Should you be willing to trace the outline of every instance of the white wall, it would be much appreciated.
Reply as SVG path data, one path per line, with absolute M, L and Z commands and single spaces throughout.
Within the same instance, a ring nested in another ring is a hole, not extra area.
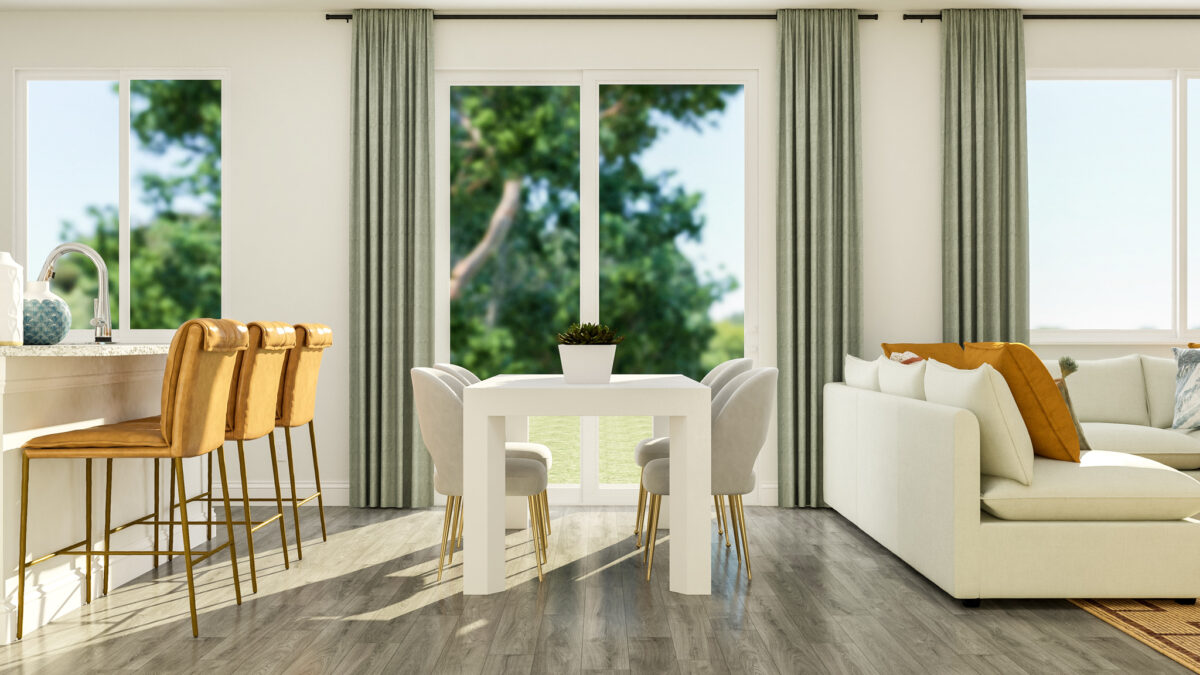
M 7 12 L 0 19 L 0 129 L 13 129 L 15 68 L 225 68 L 230 73 L 224 85 L 223 313 L 232 319 L 327 323 L 333 327 L 336 345 L 325 353 L 316 418 L 323 482 L 329 503 L 346 504 L 348 479 L 348 217 L 350 86 L 350 29 L 344 22 L 327 22 L 321 13 Z M 0 132 L 0 248 L 10 249 L 13 221 L 13 133 Z M 272 485 L 266 440 L 248 443 L 249 478 L 260 486 Z M 298 434 L 297 481 L 311 486 L 311 462 L 306 432 Z

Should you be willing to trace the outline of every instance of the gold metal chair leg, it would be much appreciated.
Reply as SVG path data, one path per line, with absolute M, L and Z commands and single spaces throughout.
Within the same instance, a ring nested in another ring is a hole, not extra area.
M 246 466 L 243 440 L 236 441 L 240 473 L 243 509 L 243 518 L 245 526 L 250 574 L 252 583 L 252 593 L 257 593 L 256 567 L 253 537 L 253 530 L 249 497 Z
M 444 519 L 443 530 L 438 566 L 438 575 L 437 580 L 441 582 L 444 562 L 447 550 L 447 542 L 450 535 L 451 516 L 453 511 L 454 497 L 449 495 L 447 499 Z
M 112 478 L 113 458 L 106 459 L 105 512 L 104 517 L 105 521 L 104 525 L 105 531 L 103 545 L 106 553 L 111 549 L 110 543 L 111 527 L 111 504 Z M 109 571 L 111 560 L 111 556 L 104 556 L 104 565 L 102 575 L 102 594 L 106 596 L 109 592 L 109 580 L 110 576 Z
M 541 559 L 544 563 L 549 561 L 546 555 L 547 543 L 545 535 L 545 517 L 539 495 L 532 495 L 532 503 L 535 509 L 531 516 L 531 532 L 536 538 L 539 546 L 535 547 L 535 552 L 540 552 Z M 533 521 L 536 517 L 536 523 Z
M 236 601 L 239 606 L 242 602 L 242 596 L 241 592 L 234 532 L 229 494 L 227 475 L 223 443 L 217 450 L 220 478 L 221 479 L 225 517 L 231 562 L 232 573 L 235 589 Z M 245 521 L 250 522 L 248 509 Z M 251 560 L 253 565 L 253 555 L 251 554 Z M 241 451 L 239 440 L 239 454 Z
M 323 541 L 327 541 L 326 527 L 323 500 L 323 493 L 320 480 L 317 447 L 315 436 L 314 423 L 311 419 L 308 424 L 313 460 L 313 468 L 317 499 L 319 511 Z
M 642 522 L 645 512 L 647 497 L 647 493 L 642 482 L 642 478 L 644 475 L 644 466 L 640 473 L 638 487 L 639 491 L 636 512 L 635 523 L 636 547 L 641 547 Z
M 24 608 L 27 536 L 29 477 L 30 468 L 29 459 L 22 449 L 22 468 L 19 557 L 18 596 L 16 639 L 21 639 L 23 632 L 23 612 Z
M 174 523 L 173 525 L 175 507 L 176 469 L 174 462 L 170 461 L 169 494 L 169 504 L 167 518 L 169 527 L 168 532 L 168 538 L 167 551 L 174 551 Z M 172 556 L 168 554 L 167 561 L 170 562 Z
M 724 532 L 724 526 L 720 500 L 719 496 L 714 495 L 715 515 L 719 538 Z
M 462 549 L 462 540 L 465 520 L 462 516 L 462 512 L 461 495 L 458 499 L 457 511 L 458 518 L 457 531 L 455 539 L 451 544 L 456 547 L 454 550 Z
M 744 559 L 746 564 L 747 579 L 752 580 L 748 541 L 743 500 L 742 495 L 736 496 L 738 515 L 738 520 Z
M 733 495 L 729 495 L 729 513 L 731 520 L 730 525 L 733 530 L 734 536 L 734 544 L 739 566 L 742 560 L 742 545 L 739 521 L 739 515 L 736 508 L 736 501 Z
M 543 490 L 540 496 L 545 518 L 545 533 L 547 538 L 552 535 L 551 522 L 548 500 L 548 491 Z
M 650 581 L 651 577 L 657 534 L 657 529 L 662 497 L 661 495 L 652 495 L 650 504 L 651 512 L 650 516 L 651 518 L 648 533 L 647 548 L 646 581 Z
M 451 529 L 452 533 L 457 532 L 460 527 L 462 500 L 462 496 L 454 497 L 455 505 L 454 514 Z M 455 549 L 455 543 L 452 539 L 450 548 L 448 552 L 448 566 L 452 566 Z
M 730 520 L 728 512 L 726 511 L 725 502 L 722 496 L 718 495 L 717 500 L 721 513 L 722 520 L 724 521 L 725 527 L 724 536 L 727 549 L 731 547 L 730 530 Z
M 274 440 L 273 431 L 268 436 L 271 462 L 273 473 L 277 506 L 277 510 L 280 534 L 281 538 L 281 547 L 285 569 L 290 569 L 288 546 L 286 535 L 286 528 L 283 515 L 284 514 L 280 479 L 278 470 L 277 453 Z M 299 542 L 297 539 L 298 553 L 299 560 Z
M 85 541 L 86 547 L 85 562 L 86 566 L 85 575 L 85 591 L 84 604 L 90 603 L 92 599 L 92 553 L 93 549 L 92 536 L 92 459 L 88 457 L 85 461 Z
M 528 500 L 531 528 L 531 540 L 534 547 L 534 555 L 538 573 L 539 582 L 543 581 L 542 555 L 539 550 L 540 532 L 542 526 L 540 516 L 537 506 L 538 501 L 536 496 L 529 496 Z
M 160 551 L 160 526 L 158 522 L 160 518 L 160 459 L 152 459 L 154 468 L 154 486 L 153 490 L 154 514 L 153 546 L 155 551 Z M 159 556 L 156 552 L 153 557 L 153 565 L 156 569 L 159 565 Z
M 300 533 L 300 525 L 298 503 L 298 499 L 294 470 L 294 463 L 291 445 L 287 444 L 286 450 L 291 494 L 291 501 L 293 516 L 294 531 L 296 536 L 297 556 L 298 560 L 302 560 L 302 547 Z M 269 435 L 272 446 L 274 445 L 274 434 L 273 428 Z
M 206 521 L 208 521 L 206 525 L 206 535 L 208 540 L 212 539 L 212 531 L 213 493 L 213 458 L 210 452 L 207 459 L 207 502 Z
M 194 637 L 198 637 L 198 626 L 196 609 L 194 579 L 187 508 L 187 504 L 181 458 L 173 458 L 175 480 L 180 495 L 182 535 L 185 553 L 184 553 L 192 631 Z

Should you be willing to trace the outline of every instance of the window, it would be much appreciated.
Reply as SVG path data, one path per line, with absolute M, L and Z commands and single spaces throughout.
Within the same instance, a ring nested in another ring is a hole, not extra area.
M 502 373 L 560 373 L 554 332 L 576 321 L 602 321 L 626 335 L 614 367 L 616 372 L 683 373 L 697 379 L 720 361 L 744 355 L 747 121 L 747 76 L 704 79 L 704 73 L 576 72 L 567 73 L 489 74 L 446 78 L 440 90 L 442 134 L 449 146 L 441 168 L 448 217 L 446 221 L 450 358 L 485 378 Z M 650 417 L 533 417 L 528 422 L 529 440 L 546 444 L 554 453 L 550 484 L 578 491 L 584 503 L 611 503 L 614 493 L 633 497 L 639 474 L 632 454 L 637 441 L 655 434 Z
M 1175 187 L 1188 173 L 1188 160 L 1200 131 L 1200 112 L 1194 112 L 1188 96 L 1198 82 L 1182 71 L 1154 71 L 1097 76 L 1093 74 L 1031 74 L 1027 84 L 1030 254 L 1030 325 L 1036 342 L 1181 342 L 1200 327 L 1200 288 L 1189 289 L 1188 273 L 1200 280 L 1200 267 L 1189 273 L 1189 262 L 1200 261 L 1200 242 L 1186 243 L 1194 220 L 1187 214 L 1188 192 L 1195 194 L 1200 205 L 1200 181 L 1188 180 L 1185 191 Z M 1200 95 L 1190 99 L 1200 106 Z
M 108 268 L 111 317 L 115 331 L 139 330 L 144 338 L 165 337 L 188 318 L 221 316 L 222 75 L 218 73 L 153 73 L 113 72 L 19 72 L 19 153 L 24 159 L 24 171 L 18 171 L 18 253 L 23 254 L 27 277 L 35 278 L 50 251 L 60 243 L 79 242 L 94 248 L 104 259 Z M 87 339 L 99 282 L 96 268 L 83 256 L 70 253 L 57 260 L 52 289 L 69 302 L 76 339 Z M 164 330 L 160 337 L 144 331 Z

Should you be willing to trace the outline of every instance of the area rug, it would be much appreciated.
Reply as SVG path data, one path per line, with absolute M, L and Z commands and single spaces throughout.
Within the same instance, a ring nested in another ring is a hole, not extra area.
M 1200 673 L 1200 605 L 1181 605 L 1171 600 L 1115 600 L 1071 600 L 1072 603 L 1197 673 Z

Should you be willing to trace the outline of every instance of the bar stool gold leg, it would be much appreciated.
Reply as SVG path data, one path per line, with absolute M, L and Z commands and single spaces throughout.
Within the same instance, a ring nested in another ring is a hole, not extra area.
M 302 560 L 302 547 L 300 533 L 300 526 L 298 504 L 298 497 L 296 487 L 292 449 L 289 442 L 286 448 L 289 478 L 291 493 L 291 501 L 297 549 L 297 556 L 298 560 Z M 269 436 L 271 445 L 274 445 L 273 428 Z
M 180 498 L 181 508 L 181 514 L 182 536 L 183 542 L 191 622 L 193 637 L 198 637 L 198 627 L 196 611 L 192 555 L 191 553 L 189 527 L 187 512 L 187 503 L 181 458 L 173 458 L 174 474 Z
M 109 457 L 106 461 L 106 484 L 104 524 L 105 529 L 103 546 L 106 553 L 110 550 L 111 520 L 111 499 L 112 477 L 113 459 Z M 109 592 L 109 580 L 110 576 L 109 571 L 111 556 L 106 555 L 104 558 L 104 565 L 102 575 L 102 594 L 106 596 Z
M 85 575 L 85 593 L 84 604 L 90 603 L 92 599 L 92 553 L 93 549 L 92 536 L 92 459 L 88 457 L 85 461 L 85 542 L 86 547 L 85 562 L 86 566 Z
M 253 530 L 249 497 L 248 492 L 247 474 L 245 461 L 243 440 L 236 440 L 237 446 L 244 514 L 245 527 L 250 573 L 252 584 L 252 593 L 257 593 L 256 566 L 253 539 Z
M 172 460 L 170 463 L 169 491 L 168 524 L 169 525 L 167 551 L 174 551 L 174 528 L 175 492 L 176 474 L 175 465 Z M 166 562 L 170 562 L 173 556 L 168 553 Z
M 311 419 L 308 424 L 313 460 L 313 469 L 322 533 L 322 537 L 323 541 L 327 541 L 325 518 L 323 502 L 323 493 L 320 480 L 316 441 L 315 440 L 314 422 Z
M 280 480 L 278 471 L 277 454 L 272 431 L 268 436 L 271 462 L 273 471 L 280 533 L 281 539 L 281 547 L 284 560 L 284 565 L 285 569 L 290 569 L 288 546 L 286 538 L 286 527 L 284 522 Z M 299 548 L 299 540 L 297 544 Z
M 437 579 L 440 583 L 442 577 L 444 561 L 445 559 L 453 509 L 454 497 L 449 495 L 447 499 L 444 519 L 442 540 L 438 566 L 438 575 Z
M 155 552 L 160 551 L 160 526 L 158 522 L 160 519 L 160 460 L 156 458 L 152 460 L 154 469 L 154 487 L 153 491 L 154 511 L 154 517 L 153 544 Z M 159 565 L 159 555 L 155 553 L 153 557 L 153 565 L 156 569 Z
M 225 459 L 224 454 L 224 446 L 220 445 L 217 450 L 219 468 L 222 488 L 225 516 L 231 561 L 232 574 L 235 588 L 236 600 L 239 606 L 242 602 L 242 596 L 240 588 L 240 579 L 238 569 L 237 557 L 229 494 Z M 247 514 L 247 523 L 250 519 Z
M 16 638 L 21 639 L 23 632 L 23 618 L 25 587 L 27 522 L 28 516 L 29 459 L 22 450 L 22 475 L 20 529 L 17 619 Z
M 646 580 L 650 582 L 654 556 L 654 552 L 656 543 L 657 531 L 662 495 L 651 495 L 651 520 L 649 528 L 647 544 L 648 554 Z
M 205 521 L 208 521 L 206 525 L 206 533 L 208 541 L 212 539 L 212 532 L 213 492 L 213 458 L 210 452 L 207 459 L 207 508 Z

